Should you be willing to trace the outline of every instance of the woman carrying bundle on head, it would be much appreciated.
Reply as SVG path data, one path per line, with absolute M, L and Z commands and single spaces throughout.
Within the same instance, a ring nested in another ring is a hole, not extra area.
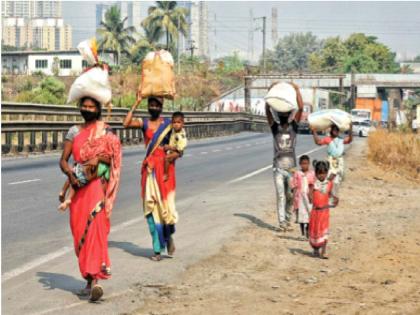
M 108 235 L 110 231 L 110 218 L 113 206 L 119 186 L 121 161 L 122 156 L 120 140 L 113 132 L 111 128 L 101 120 L 102 105 L 108 104 L 111 100 L 111 90 L 108 78 L 108 66 L 98 62 L 95 41 L 84 41 L 78 47 L 82 55 L 88 52 L 91 67 L 78 77 L 70 88 L 68 102 L 78 102 L 80 113 L 84 120 L 83 124 L 71 126 L 64 140 L 64 147 L 60 161 L 61 170 L 69 178 L 59 196 L 61 202 L 60 211 L 70 207 L 70 225 L 73 237 L 76 256 L 78 257 L 79 267 L 82 276 L 87 282 L 86 287 L 79 294 L 90 296 L 91 301 L 98 301 L 103 294 L 103 290 L 97 281 L 111 277 L 110 262 L 108 251 Z M 70 167 L 69 160 L 72 155 L 74 165 Z M 70 192 L 66 199 L 66 192 L 71 185 Z

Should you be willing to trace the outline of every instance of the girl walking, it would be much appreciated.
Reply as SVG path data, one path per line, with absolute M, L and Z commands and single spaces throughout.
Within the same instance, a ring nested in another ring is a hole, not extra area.
M 314 250 L 314 256 L 319 258 L 328 259 L 326 253 L 329 230 L 329 199 L 332 198 L 334 208 L 338 203 L 338 198 L 333 193 L 333 182 L 331 179 L 327 179 L 329 168 L 329 163 L 325 161 L 315 161 L 312 163 L 314 164 L 316 180 L 314 184 L 310 188 L 310 199 L 313 205 L 309 222 L 309 240 L 310 244 Z
M 310 159 L 308 155 L 302 155 L 299 160 L 300 170 L 295 172 L 293 176 L 291 186 L 293 190 L 293 200 L 294 210 L 296 214 L 296 223 L 300 224 L 301 233 L 302 237 L 306 237 L 307 240 L 309 236 L 308 233 L 309 218 L 312 205 L 309 199 L 309 187 L 313 185 L 315 180 L 315 175 L 313 171 L 309 169 L 310 167 Z

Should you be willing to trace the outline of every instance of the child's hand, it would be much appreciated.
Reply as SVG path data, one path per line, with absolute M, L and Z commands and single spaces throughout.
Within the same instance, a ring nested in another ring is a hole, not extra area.
M 165 152 L 170 150 L 170 146 L 168 145 L 164 145 L 164 150 Z
M 65 200 L 65 195 L 63 191 L 62 190 L 59 194 L 59 200 L 62 204 Z
M 169 177 L 168 174 L 164 174 L 164 182 L 168 181 Z

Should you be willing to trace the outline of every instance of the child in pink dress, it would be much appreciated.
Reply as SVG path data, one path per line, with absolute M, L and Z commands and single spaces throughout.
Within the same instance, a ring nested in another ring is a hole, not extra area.
M 306 155 L 302 155 L 299 160 L 300 170 L 295 172 L 292 179 L 293 198 L 293 202 L 294 210 L 296 214 L 296 223 L 299 223 L 301 231 L 302 237 L 308 238 L 308 228 L 310 213 L 312 205 L 309 199 L 309 187 L 314 184 L 315 179 L 315 175 L 313 171 L 309 169 L 310 165 L 310 158 Z

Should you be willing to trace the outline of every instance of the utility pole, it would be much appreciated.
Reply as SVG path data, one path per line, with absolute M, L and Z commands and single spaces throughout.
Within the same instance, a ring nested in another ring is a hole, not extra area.
M 179 75 L 181 71 L 180 60 L 180 28 L 180 20 L 178 15 L 177 28 L 178 26 L 178 31 L 177 48 L 177 71 L 178 75 Z
M 262 35 L 263 33 L 262 45 L 263 47 L 262 52 L 263 64 L 263 68 L 264 74 L 266 71 L 266 16 L 262 16 L 264 17 L 255 18 L 254 20 L 261 19 L 263 20 Z
M 252 61 L 253 61 L 254 57 L 254 25 L 253 10 L 251 9 L 250 8 L 249 13 L 250 17 L 249 26 L 248 46 L 248 59 Z

